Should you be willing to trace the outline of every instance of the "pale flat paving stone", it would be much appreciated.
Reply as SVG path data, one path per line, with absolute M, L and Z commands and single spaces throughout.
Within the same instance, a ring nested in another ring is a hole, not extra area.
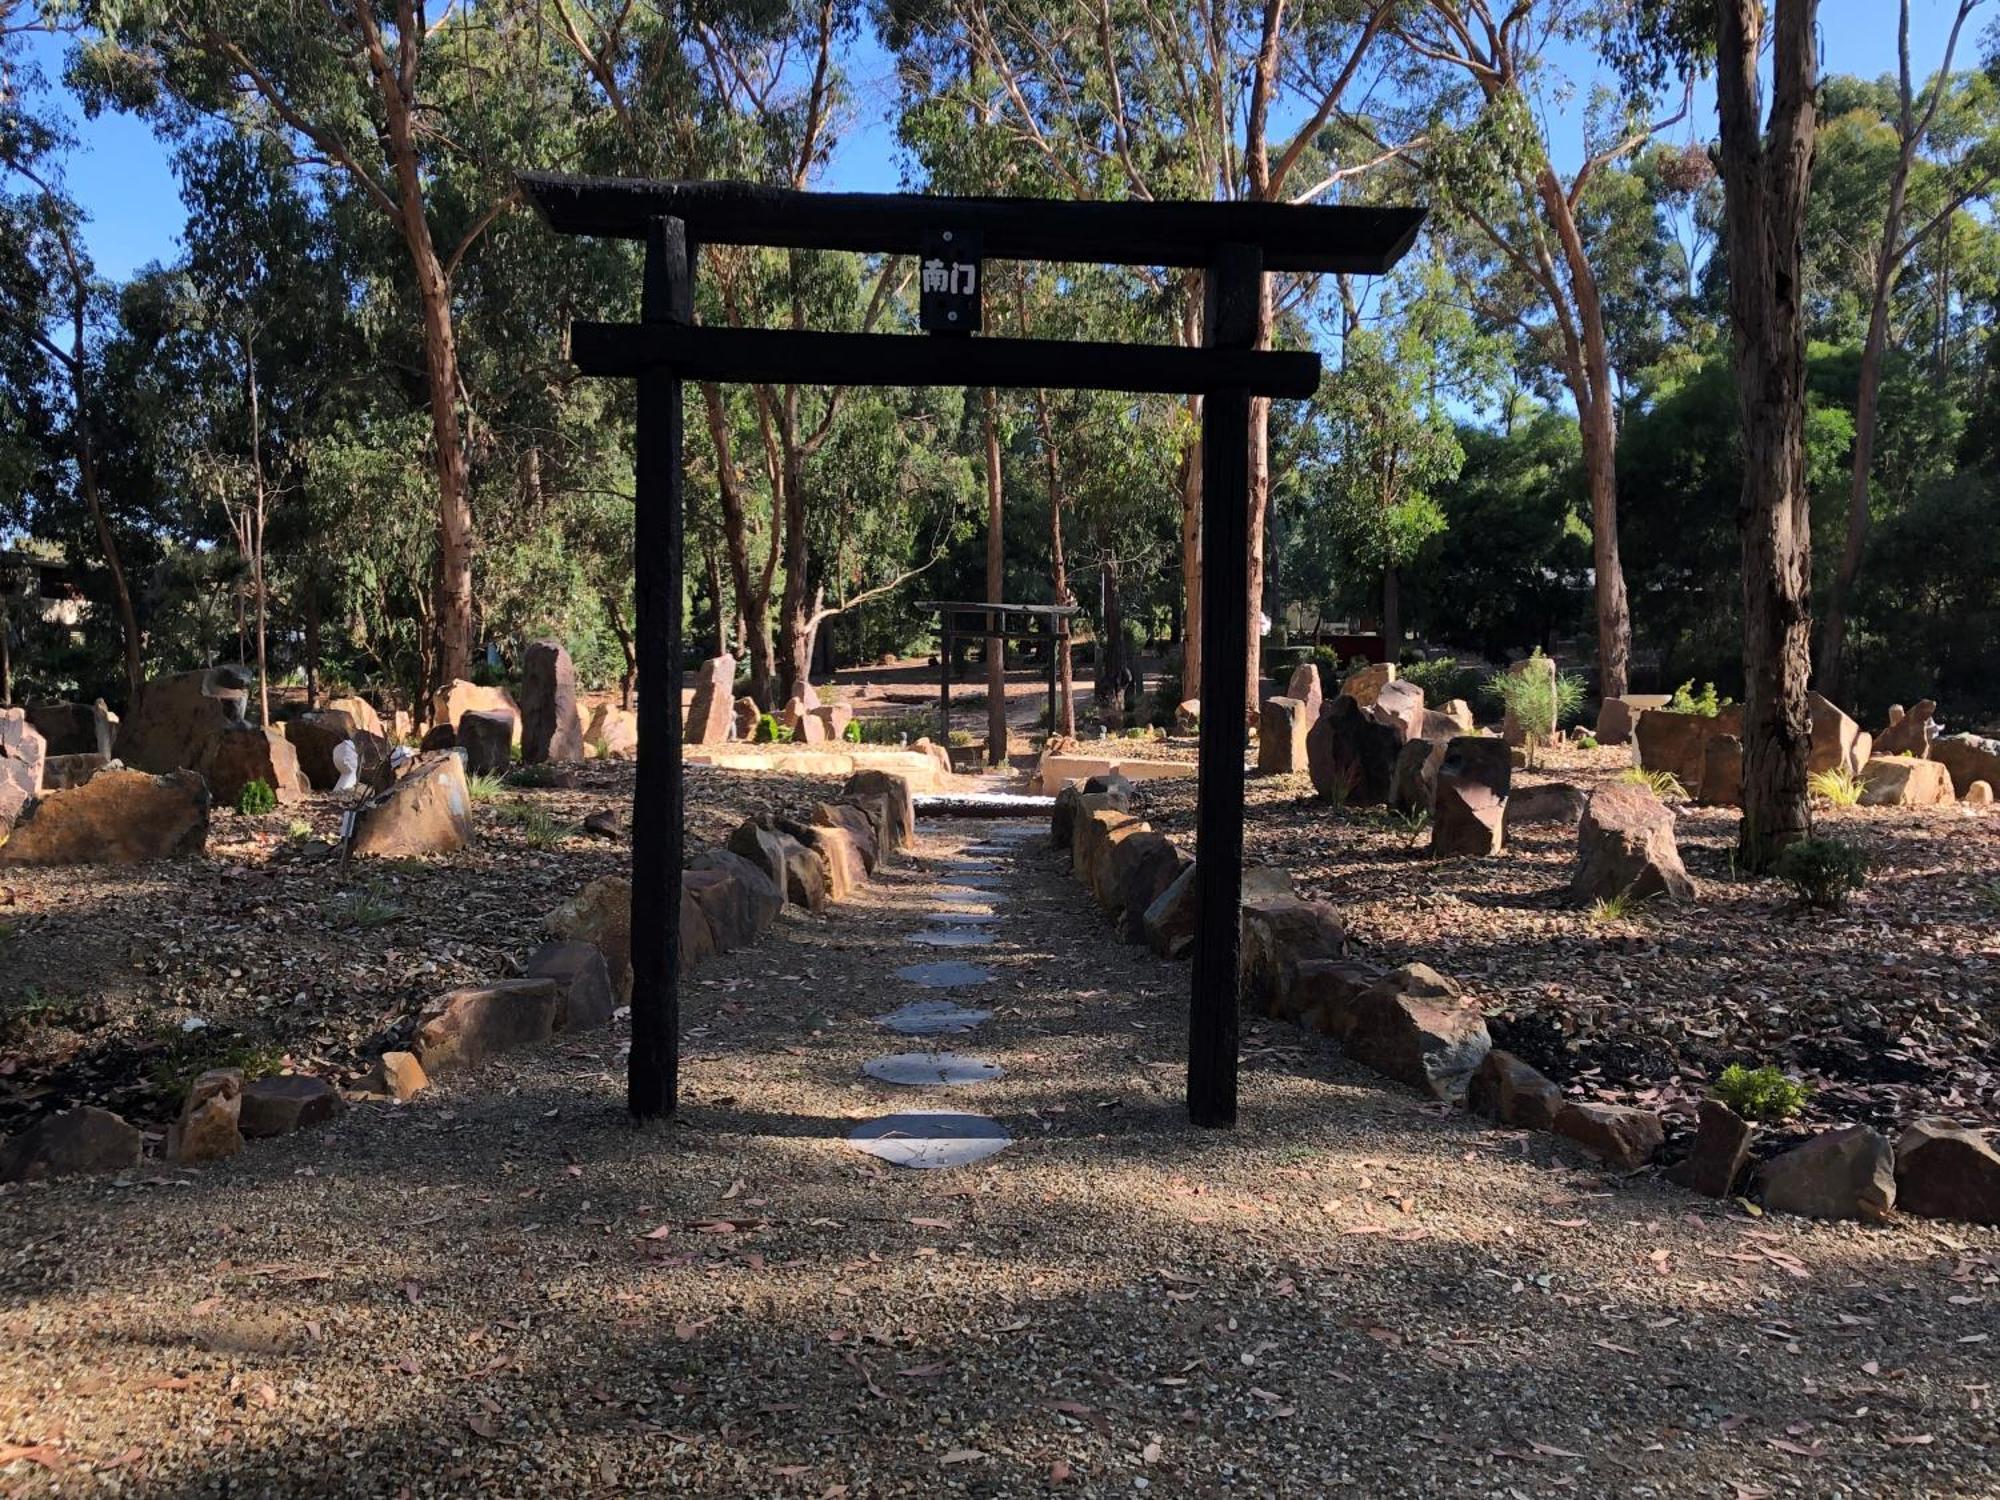
M 994 924 L 1002 920 L 1002 914 L 991 910 L 980 911 L 948 909 L 926 913 L 925 920 L 943 926 L 978 926 Z
M 921 1036 L 962 1034 L 970 1031 L 991 1018 L 993 1012 L 965 1007 L 949 1001 L 927 1000 L 912 1002 L 892 1012 L 873 1018 L 877 1023 L 903 1035 Z
M 991 971 L 979 965 L 957 960 L 941 960 L 904 966 L 895 971 L 895 977 L 926 988 L 955 988 L 987 983 L 994 977 Z
M 946 887 L 987 892 L 996 891 L 1002 889 L 1002 883 L 997 876 L 977 874 L 947 874 L 938 877 L 935 883 Z
M 997 1122 L 985 1116 L 948 1111 L 906 1111 L 859 1125 L 847 1138 L 850 1146 L 896 1165 L 924 1171 L 972 1163 L 991 1157 L 1012 1144 L 1012 1136 Z
M 922 1087 L 957 1086 L 992 1081 L 1004 1076 L 1004 1069 L 997 1063 L 947 1051 L 903 1053 L 879 1056 L 863 1063 L 862 1070 L 869 1077 L 891 1084 Z
M 905 934 L 905 940 L 920 946 L 939 948 L 955 948 L 989 946 L 997 941 L 997 934 L 987 928 L 978 926 L 954 926 Z

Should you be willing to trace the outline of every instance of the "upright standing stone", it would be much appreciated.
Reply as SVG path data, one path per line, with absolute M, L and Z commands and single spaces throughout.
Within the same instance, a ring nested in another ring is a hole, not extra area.
M 1908 755 L 1921 759 L 1928 758 L 1934 738 L 1936 701 L 1923 698 L 1905 713 L 1899 714 L 1892 708 L 1889 724 L 1874 738 L 1873 749 L 1877 756 Z
M 452 851 L 467 846 L 472 836 L 471 806 L 463 759 L 458 751 L 447 751 L 422 758 L 401 780 L 354 812 L 348 851 L 354 857 L 411 857 Z
M 22 811 L 42 790 L 46 760 L 46 741 L 40 732 L 28 722 L 24 709 L 16 708 L 0 709 L 0 839 L 4 837 Z
M 512 746 L 515 740 L 515 722 L 512 715 L 500 710 L 468 710 L 458 721 L 456 745 L 465 752 L 465 769 L 471 775 L 489 775 L 503 773 L 510 764 Z
M 324 707 L 328 710 L 346 714 L 353 729 L 386 739 L 391 737 L 380 714 L 374 705 L 364 698 L 356 695 L 328 699 Z
M 297 753 L 298 767 L 314 790 L 329 791 L 340 776 L 333 762 L 334 747 L 353 739 L 357 729 L 355 721 L 345 710 L 329 708 L 302 711 L 284 722 L 284 734 Z
M 1308 763 L 1315 789 L 1321 797 L 1354 805 L 1383 805 L 1389 800 L 1401 741 L 1393 727 L 1371 721 L 1359 700 L 1344 692 L 1333 700 L 1307 735 Z
M 1353 672 L 1343 680 L 1338 696 L 1350 698 L 1364 708 L 1373 706 L 1380 694 L 1383 687 L 1397 679 L 1397 667 L 1391 663 L 1372 663 Z
M 1703 749 L 1703 770 L 1694 798 L 1703 804 L 1725 806 L 1740 806 L 1742 802 L 1742 772 L 1743 750 L 1742 743 L 1735 735 L 1718 733 L 1707 737 Z
M 1438 769 L 1432 805 L 1431 852 L 1434 857 L 1472 856 L 1483 857 L 1499 853 L 1504 845 L 1505 814 L 1511 776 L 1510 749 L 1503 740 L 1490 737 L 1462 736 L 1452 739 Z
M 1425 737 L 1428 717 L 1422 689 L 1416 684 L 1405 680 L 1398 680 L 1384 685 L 1375 702 L 1367 711 L 1370 719 L 1393 729 L 1397 733 L 1399 745 L 1411 739 Z
M 297 752 L 289 740 L 276 729 L 262 728 L 239 722 L 228 727 L 212 739 L 197 770 L 207 782 L 215 802 L 234 807 L 246 786 L 259 780 L 271 788 L 278 803 L 291 804 L 307 795 L 312 787 L 300 767 Z
M 684 744 L 721 744 L 728 740 L 732 720 L 735 662 L 733 656 L 721 655 L 704 662 L 699 670 L 692 701 L 688 708 L 683 730 Z
M 1290 675 L 1284 695 L 1305 704 L 1305 722 L 1309 725 L 1318 718 L 1324 704 L 1324 692 L 1318 663 L 1309 660 L 1296 666 Z
M 1672 813 L 1648 788 L 1628 783 L 1611 783 L 1592 792 L 1579 825 L 1579 859 L 1571 884 L 1572 895 L 1581 902 L 1625 896 L 1640 900 L 1659 896 L 1671 901 L 1692 900 L 1696 891 L 1679 857 Z
M 1264 701 L 1260 710 L 1257 769 L 1262 774 L 1291 774 L 1308 768 L 1307 735 L 1312 721 L 1305 702 L 1291 696 L 1277 696 Z
M 1522 677 L 1540 676 L 1546 680 L 1549 694 L 1553 696 L 1557 670 L 1555 659 L 1544 656 L 1532 656 L 1510 665 L 1507 669 L 1509 676 Z M 1525 745 L 1527 732 L 1510 709 L 1503 716 L 1502 736 L 1504 743 L 1511 747 Z
M 513 728 L 513 743 L 519 744 L 521 735 L 520 706 L 505 688 L 482 686 L 465 679 L 456 679 L 433 695 L 431 721 L 434 725 L 456 726 L 468 711 L 505 712 L 511 717 Z
M 1807 693 L 1811 738 L 1808 756 L 1808 773 L 1815 774 L 1841 771 L 1857 775 L 1866 756 L 1856 758 L 1857 742 L 1862 732 L 1858 723 L 1824 696 L 1815 691 Z
M 736 740 L 750 742 L 756 737 L 762 715 L 754 698 L 743 696 L 734 701 L 732 729 Z
M 522 691 L 520 700 L 522 757 L 526 765 L 552 761 L 576 761 L 584 759 L 583 725 L 577 703 L 575 673 L 568 651 L 559 641 L 544 640 L 531 643 L 524 652 Z
M 181 769 L 202 770 L 218 735 L 245 722 L 250 676 L 240 667 L 220 666 L 151 680 L 142 688 L 136 707 L 119 729 L 115 752 L 128 768 L 162 774 Z
M 1409 739 L 1401 747 L 1393 774 L 1389 806 L 1400 812 L 1430 812 L 1435 792 L 1437 775 L 1447 753 L 1449 741 L 1445 739 Z

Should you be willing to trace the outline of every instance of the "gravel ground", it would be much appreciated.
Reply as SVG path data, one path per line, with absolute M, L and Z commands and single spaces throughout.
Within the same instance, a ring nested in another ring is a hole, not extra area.
M 622 1030 L 561 1039 L 399 1107 L 360 1106 L 319 1133 L 261 1144 L 215 1167 L 11 1191 L 0 1199 L 0 1489 L 17 1494 L 942 1496 L 1163 1495 L 1975 1496 L 1996 1494 L 1993 1363 L 2000 1234 L 1918 1222 L 1878 1231 L 1764 1218 L 1595 1168 L 1547 1139 L 1486 1130 L 1350 1068 L 1317 1039 L 1277 1026 L 1246 1030 L 1242 1126 L 1231 1134 L 1192 1131 L 1180 1106 L 1186 970 L 1116 944 L 1039 836 L 1007 853 L 995 892 L 938 884 L 946 862 L 986 829 L 965 821 L 926 831 L 917 859 L 820 918 L 789 911 L 757 947 L 703 966 L 687 994 L 683 1111 L 672 1124 L 634 1131 L 622 1116 Z M 862 1079 L 865 1058 L 908 1047 L 867 1017 L 927 994 L 891 977 L 896 966 L 939 956 L 989 963 L 997 981 L 962 996 L 998 1014 L 952 1048 L 1003 1063 L 1003 1081 L 919 1097 Z M 848 1150 L 839 1139 L 859 1121 L 911 1105 L 985 1110 L 1017 1137 L 998 1158 L 945 1173 L 900 1172 Z M 907 943 L 925 911 L 990 902 L 1002 913 L 997 946 L 937 953 Z

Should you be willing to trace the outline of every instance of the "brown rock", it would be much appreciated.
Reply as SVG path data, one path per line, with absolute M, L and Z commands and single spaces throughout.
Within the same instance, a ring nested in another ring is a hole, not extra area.
M 1149 828 L 1145 822 L 1127 814 L 1104 808 L 1087 807 L 1077 820 L 1071 853 L 1071 874 L 1095 895 L 1108 889 L 1110 859 L 1114 846 L 1123 839 Z
M 208 783 L 214 801 L 225 806 L 235 806 L 245 787 L 260 780 L 271 788 L 279 805 L 298 803 L 312 788 L 300 769 L 295 749 L 280 731 L 241 724 L 224 728 L 213 737 L 198 769 Z
M 1346 1055 L 1379 1073 L 1445 1100 L 1463 1098 L 1470 1078 L 1492 1047 L 1481 1012 L 1453 995 L 1457 987 L 1422 964 L 1396 971 L 1354 1001 L 1341 1045 Z
M 1500 738 L 1461 736 L 1451 740 L 1438 770 L 1433 794 L 1430 851 L 1433 857 L 1485 857 L 1499 853 L 1504 845 L 1504 823 L 1511 779 L 1509 748 Z
M 1073 848 L 1076 820 L 1086 812 L 1101 809 L 1129 811 L 1137 794 L 1129 780 L 1114 772 L 1108 775 L 1092 777 L 1080 783 L 1067 783 L 1055 796 L 1051 825 L 1051 847 L 1058 850 Z
M 474 711 L 494 713 L 503 712 L 511 717 L 512 743 L 519 744 L 521 731 L 521 712 L 518 703 L 506 689 L 498 687 L 484 687 L 465 679 L 455 679 L 450 685 L 433 695 L 431 721 L 434 725 L 451 725 L 455 730 L 466 713 Z
M 1573 1141 L 1604 1162 L 1620 1170 L 1635 1170 L 1650 1161 L 1663 1143 L 1664 1133 L 1660 1117 L 1650 1110 L 1599 1103 L 1568 1102 L 1558 1112 L 1552 1127 L 1554 1133 Z
M 1471 1111 L 1505 1125 L 1540 1131 L 1552 1130 L 1556 1119 L 1566 1102 L 1559 1086 L 1512 1053 L 1496 1048 L 1488 1051 L 1467 1083 L 1467 1105 Z
M 458 744 L 456 730 L 452 725 L 440 723 L 432 726 L 421 738 L 418 747 L 419 753 L 428 754 L 455 749 Z
M 1355 1002 L 1384 979 L 1380 969 L 1352 959 L 1308 959 L 1298 961 L 1292 981 L 1296 1025 L 1339 1040 L 1345 1037 L 1352 1025 Z
M 1177 878 L 1188 858 L 1163 834 L 1147 830 L 1116 843 L 1111 850 L 1108 901 L 1100 900 L 1115 916 L 1121 940 L 1132 944 L 1145 941 L 1144 917 L 1148 909 Z
M 143 1141 L 141 1132 L 113 1112 L 85 1105 L 44 1119 L 0 1144 L 0 1182 L 26 1182 L 129 1169 L 141 1164 Z
M 24 714 L 26 724 L 38 732 L 44 743 L 44 751 L 49 757 L 94 754 L 109 759 L 113 757 L 117 716 L 109 712 L 101 698 L 90 704 L 46 701 L 27 705 Z M 0 753 L 7 752 L 6 711 L 0 710 Z
M 1970 802 L 1970 789 L 1975 782 L 1984 782 L 1990 790 L 2000 783 L 2000 739 L 1988 738 L 1968 733 L 1960 733 L 1935 739 L 1930 746 L 1930 758 L 1944 765 L 1949 771 L 1957 796 Z
M 48 751 L 45 737 L 27 718 L 25 710 L 18 707 L 0 708 L 0 830 L 4 828 L 26 803 L 42 791 Z
M 626 877 L 605 875 L 592 880 L 574 897 L 549 913 L 543 920 L 543 929 L 555 937 L 579 939 L 596 947 L 605 958 L 613 989 L 621 1002 L 629 1003 L 631 995 L 631 885 Z
M 1370 720 L 1356 698 L 1343 690 L 1309 729 L 1307 739 L 1308 765 L 1316 791 L 1321 798 L 1356 806 L 1387 804 L 1392 787 L 1395 765 L 1402 744 L 1395 729 Z
M 189 769 L 158 777 L 137 771 L 104 771 L 76 789 L 50 792 L 29 805 L 0 849 L 0 865 L 132 864 L 200 854 L 205 847 L 211 802 L 206 782 Z
M 99 772 L 107 768 L 111 763 L 105 756 L 97 754 L 74 754 L 70 755 L 49 755 L 43 765 L 43 784 L 45 790 L 68 790 L 85 785 Z
M 1706 741 L 1716 730 L 1719 720 L 1703 715 L 1655 709 L 1640 715 L 1634 735 L 1640 766 L 1649 771 L 1665 771 L 1673 775 L 1691 796 L 1699 790 L 1706 767 Z
M 369 1071 L 355 1084 L 355 1092 L 391 1098 L 399 1102 L 405 1102 L 428 1086 L 429 1080 L 415 1054 L 405 1051 L 391 1051 L 383 1054 Z
M 512 748 L 518 738 L 518 725 L 513 715 L 503 710 L 478 710 L 467 710 L 457 721 L 455 745 L 464 752 L 464 772 L 469 775 L 497 775 L 506 772 L 511 764 Z
M 354 738 L 358 726 L 345 710 L 326 709 L 304 710 L 284 722 L 284 734 L 296 753 L 298 768 L 313 790 L 330 791 L 340 777 L 332 759 L 335 747 Z
M 1312 661 L 1305 661 L 1296 666 L 1289 676 L 1284 695 L 1303 704 L 1305 721 L 1308 725 L 1317 719 L 1324 703 L 1324 691 L 1318 665 Z
M 1337 695 L 1351 699 L 1364 708 L 1373 706 L 1384 686 L 1397 680 L 1397 669 L 1393 663 L 1372 663 L 1353 672 L 1344 679 Z
M 774 827 L 767 818 L 747 820 L 731 833 L 728 848 L 760 868 L 785 895 L 790 902 L 815 912 L 824 909 L 827 897 L 827 878 L 821 861 L 796 840 Z
M 1391 782 L 1390 806 L 1399 812 L 1431 812 L 1435 794 L 1437 774 L 1448 752 L 1449 740 L 1420 738 L 1406 741 L 1399 751 Z
M 1609 697 L 1602 700 L 1594 736 L 1602 746 L 1628 743 L 1633 737 L 1637 721 L 1642 713 L 1664 707 L 1668 700 L 1668 695 L 1630 695 Z
M 436 999 L 419 1020 L 412 1048 L 428 1075 L 469 1070 L 504 1052 L 550 1039 L 562 1004 L 555 981 L 545 978 L 521 978 L 454 990 Z
M 199 1075 L 192 1084 L 179 1119 L 169 1129 L 164 1153 L 168 1159 L 185 1165 L 225 1159 L 241 1151 L 244 1141 L 239 1122 L 245 1076 L 239 1068 L 212 1069 Z
M 884 850 L 888 852 L 901 851 L 913 843 L 916 818 L 912 788 L 907 778 L 894 773 L 873 769 L 858 770 L 844 783 L 841 795 L 844 800 L 875 796 L 883 797 L 887 802 Z
M 1981 807 L 1993 805 L 1995 798 L 1993 786 L 1984 780 L 1974 780 L 1967 786 L 1962 799 L 1967 807 Z
M 452 851 L 468 846 L 472 835 L 471 806 L 463 759 L 456 750 L 422 757 L 399 781 L 355 810 L 347 847 L 351 857 L 415 857 Z
M 322 1079 L 308 1075 L 293 1074 L 259 1078 L 242 1084 L 238 1124 L 242 1136 L 253 1139 L 279 1136 L 329 1120 L 345 1109 L 345 1102 L 334 1087 Z
M 1343 958 L 1348 950 L 1346 934 L 1337 912 L 1328 903 L 1306 900 L 1292 894 L 1264 894 L 1245 890 L 1241 916 L 1240 983 L 1241 1003 L 1246 1010 L 1260 1010 L 1277 1019 L 1295 1020 L 1302 1013 L 1297 987 L 1298 966 L 1305 960 Z
M 812 745 L 825 744 L 828 740 L 827 726 L 818 709 L 806 710 L 801 700 L 795 699 L 788 706 L 786 717 L 791 721 L 790 725 L 794 743 Z
M 1734 735 L 1714 733 L 1705 740 L 1703 748 L 1703 770 L 1698 787 L 1690 789 L 1697 801 L 1707 805 L 1740 806 L 1742 802 L 1742 771 L 1743 751 L 1741 741 Z
M 733 721 L 735 662 L 732 656 L 723 655 L 704 661 L 698 672 L 692 702 L 688 708 L 683 727 L 683 742 L 690 744 L 718 744 L 727 742 Z
M 756 736 L 761 718 L 761 711 L 753 698 L 746 696 L 735 699 L 733 710 L 733 734 L 736 739 L 747 742 L 753 740 Z
M 1887 1138 L 1867 1126 L 1856 1125 L 1829 1130 L 1761 1165 L 1756 1180 L 1766 1209 L 1831 1220 L 1852 1219 L 1885 1223 L 1896 1203 L 1896 1183 L 1892 1148 Z
M 366 699 L 355 695 L 329 699 L 324 706 L 326 710 L 346 714 L 353 731 L 369 734 L 387 741 L 391 738 L 389 730 L 375 706 Z
M 1424 737 L 1428 717 L 1422 689 L 1414 683 L 1398 679 L 1384 685 L 1377 696 L 1376 702 L 1365 710 L 1371 721 L 1390 728 L 1395 732 L 1399 746 L 1411 739 Z
M 878 823 L 867 808 L 853 803 L 817 804 L 813 816 L 816 825 L 840 830 L 846 834 L 867 873 L 872 874 L 879 861 Z
M 1876 755 L 1885 757 L 1907 755 L 1921 760 L 1929 756 L 1935 732 L 1936 701 L 1923 698 L 1905 713 L 1899 715 L 1892 709 L 1890 723 L 1875 736 L 1873 748 Z
M 1573 898 L 1582 902 L 1613 898 L 1626 893 L 1639 900 L 1662 897 L 1670 901 L 1693 900 L 1696 891 L 1679 858 L 1672 812 L 1648 789 L 1635 784 L 1611 783 L 1591 793 L 1578 829 L 1579 859 L 1570 887 Z
M 1587 798 L 1581 789 L 1568 783 L 1551 782 L 1527 787 L 1514 786 L 1510 789 L 1505 814 L 1505 827 L 1510 831 L 1519 826 L 1564 825 L 1574 827 L 1580 822 Z
M 594 708 L 585 735 L 585 743 L 595 753 L 604 759 L 627 760 L 636 758 L 638 747 L 638 722 L 636 712 L 602 702 Z
M 1866 757 L 1855 754 L 1862 732 L 1858 723 L 1820 693 L 1814 691 L 1807 694 L 1811 736 L 1808 754 L 1808 774 L 1816 774 L 1837 771 L 1857 774 Z
M 1290 774 L 1306 770 L 1308 765 L 1306 737 L 1312 721 L 1304 701 L 1287 696 L 1275 696 L 1264 701 L 1260 708 L 1257 767 L 1260 774 L 1275 775 Z
M 1177 959 L 1185 955 L 1192 946 L 1195 904 L 1194 865 L 1192 860 L 1142 913 L 1141 927 L 1147 946 L 1159 957 Z
M 777 825 L 818 858 L 825 873 L 828 901 L 837 904 L 847 901 L 866 878 L 866 869 L 855 843 L 844 829 L 799 823 L 780 818 Z
M 577 703 L 575 673 L 568 651 L 559 641 L 543 640 L 530 643 L 523 652 L 520 709 L 522 760 L 526 764 L 581 761 L 585 751 L 583 725 Z
M 547 942 L 531 953 L 524 967 L 525 978 L 552 980 L 557 990 L 557 1007 L 553 1025 L 556 1031 L 576 1031 L 592 1029 L 608 1024 L 617 1005 L 607 965 L 598 948 L 577 938 Z
M 1715 1199 L 1729 1196 L 1747 1165 L 1756 1127 L 1717 1100 L 1705 1100 L 1700 1103 L 1697 1137 L 1688 1157 L 1669 1172 L 1670 1179 L 1685 1187 Z
M 214 739 L 229 727 L 244 724 L 251 676 L 240 667 L 222 666 L 153 679 L 144 685 L 136 707 L 119 726 L 114 753 L 128 768 L 162 774 L 181 769 L 201 770 L 207 762 Z
M 1897 755 L 1887 756 L 1877 755 L 1870 758 L 1863 769 L 1862 778 L 1864 784 L 1860 802 L 1864 806 L 1903 806 L 1922 807 L 1948 805 L 1955 801 L 1950 774 L 1941 762 Z
M 703 851 L 692 863 L 689 875 L 714 874 L 725 877 L 724 883 L 704 883 L 696 894 L 710 925 L 718 951 L 729 951 L 749 945 L 776 920 L 785 902 L 785 892 L 763 863 L 731 849 Z
M 1961 1128 L 1946 1120 L 1922 1119 L 1909 1126 L 1897 1141 L 1895 1152 L 1896 1207 L 1913 1215 L 1993 1226 L 2000 1225 L 2000 1155 L 1979 1131 Z

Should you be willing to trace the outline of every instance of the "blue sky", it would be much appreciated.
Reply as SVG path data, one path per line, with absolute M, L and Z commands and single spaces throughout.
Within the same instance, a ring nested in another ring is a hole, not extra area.
M 71 106 L 79 148 L 66 165 L 70 189 L 89 214 L 88 243 L 102 275 L 122 279 L 149 261 L 172 259 L 186 217 L 165 149 L 142 120 L 112 113 L 87 121 Z M 894 89 L 883 54 L 869 41 L 848 60 L 857 107 L 825 185 L 850 190 L 894 190 L 902 185 L 893 125 Z M 1896 5 L 1890 0 L 1821 0 L 1821 27 L 1826 70 L 1874 76 L 1894 69 Z M 1920 73 L 1935 68 L 1954 8 L 1952 0 L 1917 0 L 1913 7 L 1913 60 Z M 51 79 L 60 78 L 63 45 L 52 39 L 35 38 L 29 49 Z M 1692 123 L 1677 130 L 1676 138 L 1705 138 L 1713 133 L 1712 95 L 1703 95 Z M 1961 43 L 1960 65 L 1977 60 L 1980 38 L 1971 34 Z

